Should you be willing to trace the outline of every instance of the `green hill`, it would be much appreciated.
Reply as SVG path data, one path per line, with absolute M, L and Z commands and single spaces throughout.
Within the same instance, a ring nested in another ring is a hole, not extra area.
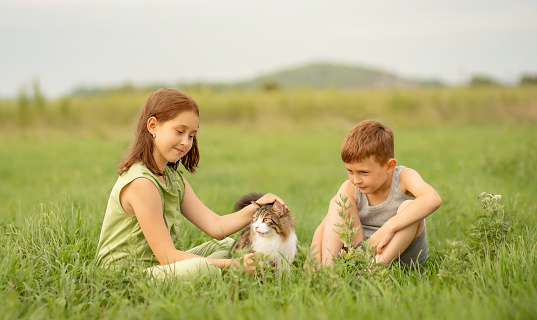
M 234 86 L 243 89 L 250 89 L 263 88 L 267 89 L 282 88 L 334 88 L 345 89 L 368 88 L 401 88 L 416 87 L 434 84 L 439 85 L 438 82 L 405 79 L 401 78 L 394 74 L 381 70 L 371 68 L 330 63 L 316 63 L 283 70 L 273 73 L 259 76 L 252 79 L 235 83 Z
M 175 85 L 167 84 L 155 84 L 136 87 L 129 82 L 113 87 L 80 87 L 73 90 L 72 94 L 82 96 L 94 95 L 105 92 L 132 92 L 140 90 L 153 90 L 157 88 L 168 86 L 177 86 L 188 91 L 199 87 L 212 88 L 218 90 L 226 90 L 232 88 L 243 90 L 261 89 L 268 90 L 281 88 L 286 89 L 304 88 L 323 89 L 331 88 L 338 89 L 390 88 L 413 88 L 427 86 L 444 86 L 441 82 L 436 80 L 406 79 L 389 72 L 374 68 L 322 62 L 309 64 L 286 69 L 236 82 L 209 82 L 179 83 Z

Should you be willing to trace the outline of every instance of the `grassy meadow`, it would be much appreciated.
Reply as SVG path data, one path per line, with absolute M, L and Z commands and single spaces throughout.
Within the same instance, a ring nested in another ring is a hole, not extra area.
M 317 90 L 221 92 L 199 89 L 187 92 L 200 104 L 201 120 L 199 137 L 201 160 L 197 174 L 184 174 L 201 200 L 219 214 L 229 213 L 235 201 L 248 191 L 272 192 L 284 198 L 295 217 L 300 251 L 289 276 L 279 279 L 269 272 L 257 277 L 230 272 L 214 279 L 187 282 L 175 281 L 152 283 L 138 269 L 107 271 L 96 267 L 93 261 L 108 195 L 117 177 L 117 165 L 130 141 L 134 121 L 149 92 L 118 92 L 45 101 L 26 99 L 0 101 L 0 304 L 4 319 L 89 318 L 259 319 L 416 318 L 453 319 L 535 319 L 537 312 L 537 206 L 534 199 L 537 188 L 537 89 L 494 87 L 358 91 Z M 426 220 L 430 259 L 425 266 L 410 270 L 400 266 L 366 273 L 339 265 L 336 269 L 305 273 L 302 267 L 308 260 L 307 251 L 313 232 L 326 213 L 327 203 L 347 177 L 338 153 L 344 136 L 358 121 L 369 118 L 383 121 L 394 129 L 397 163 L 416 169 L 441 195 L 444 205 Z M 187 249 L 210 239 L 185 219 L 178 248 Z M 482 207 L 478 196 L 482 191 L 503 196 L 494 206 Z

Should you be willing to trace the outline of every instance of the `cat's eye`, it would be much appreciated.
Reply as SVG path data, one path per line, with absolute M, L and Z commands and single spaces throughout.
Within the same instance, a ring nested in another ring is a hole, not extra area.
M 267 223 L 271 221 L 271 219 L 269 218 L 264 218 L 263 221 L 265 223 Z

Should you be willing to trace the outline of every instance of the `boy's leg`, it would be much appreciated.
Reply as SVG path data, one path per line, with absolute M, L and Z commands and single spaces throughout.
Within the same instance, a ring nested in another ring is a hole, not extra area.
M 415 239 L 424 231 L 424 222 L 425 221 L 421 220 L 417 222 L 395 233 L 395 234 L 388 244 L 384 248 L 382 253 L 376 256 L 376 262 L 381 263 L 388 264 L 400 256 L 408 247 L 412 242 Z M 410 204 L 412 200 L 407 200 L 402 203 L 398 209 L 397 215 Z
M 336 196 L 331 200 L 327 214 L 323 222 L 324 226 L 323 226 L 321 250 L 321 262 L 323 266 L 331 266 L 334 264 L 333 259 L 337 257 L 343 246 L 340 236 L 336 231 L 337 230 L 336 223 L 344 223 L 344 219 L 340 217 L 338 211 L 340 208 L 335 201 L 339 201 L 339 197 Z M 363 237 L 363 232 L 357 210 L 355 204 L 347 210 L 346 216 L 355 215 L 355 218 L 352 227 L 358 227 L 358 231 L 354 238 L 355 243 L 359 242 Z
M 317 228 L 313 236 L 312 241 L 310 248 L 310 251 L 314 258 L 316 262 L 321 263 L 322 241 L 324 228 L 325 226 L 325 218 Z

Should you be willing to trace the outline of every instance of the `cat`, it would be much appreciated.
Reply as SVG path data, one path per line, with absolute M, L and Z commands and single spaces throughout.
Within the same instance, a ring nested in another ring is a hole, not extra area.
M 254 205 L 256 209 L 253 215 L 251 223 L 244 228 L 233 246 L 232 253 L 242 250 L 250 248 L 250 252 L 261 253 L 265 256 L 266 262 L 273 263 L 280 270 L 289 270 L 291 264 L 294 260 L 297 250 L 297 237 L 295 233 L 295 227 L 294 220 L 282 204 L 277 201 L 272 204 L 260 205 L 254 202 L 263 196 L 263 194 L 257 193 L 250 193 L 239 199 L 235 205 L 234 211 L 236 212 L 250 204 Z

